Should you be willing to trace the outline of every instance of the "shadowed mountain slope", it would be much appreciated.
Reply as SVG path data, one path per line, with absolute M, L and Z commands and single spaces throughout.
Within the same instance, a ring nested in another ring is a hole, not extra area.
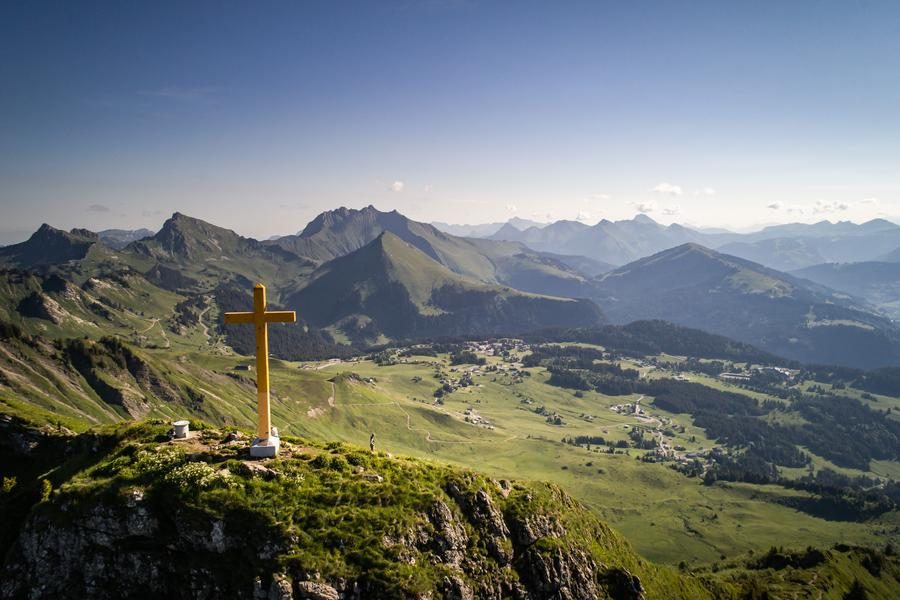
M 725 255 L 695 244 L 686 244 L 629 264 L 605 275 L 599 281 L 601 305 L 615 323 L 643 319 L 661 319 L 731 337 L 781 356 L 802 361 L 868 367 L 896 364 L 900 358 L 900 337 L 894 325 L 887 319 L 826 288 L 736 257 Z
M 224 281 L 242 277 L 245 281 L 266 281 L 276 295 L 280 288 L 308 275 L 313 269 L 313 263 L 281 248 L 243 237 L 232 231 L 176 212 L 152 238 L 141 240 L 129 245 L 122 251 L 124 258 L 146 273 L 153 281 L 165 286 L 170 283 L 176 287 L 184 287 L 192 281 L 196 287 L 211 290 Z
M 816 265 L 795 271 L 791 274 L 863 299 L 893 318 L 900 318 L 900 263 L 870 261 L 855 263 L 829 263 Z
M 83 229 L 73 229 L 68 232 L 44 224 L 25 242 L 0 248 L 0 266 L 29 269 L 54 266 L 86 258 L 90 252 L 102 254 L 110 251 L 102 243 L 96 233 Z

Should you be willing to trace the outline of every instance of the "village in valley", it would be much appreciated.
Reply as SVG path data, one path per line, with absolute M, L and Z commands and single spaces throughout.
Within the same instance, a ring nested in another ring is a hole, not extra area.
M 431 393 L 407 395 L 406 400 L 426 405 L 461 422 L 487 431 L 515 434 L 515 425 L 510 424 L 505 409 L 497 410 L 503 396 L 485 388 L 503 387 L 515 399 L 514 412 L 531 414 L 535 420 L 549 427 L 527 436 L 550 438 L 552 430 L 563 445 L 583 447 L 587 452 L 629 456 L 642 463 L 668 463 L 681 472 L 703 477 L 716 468 L 716 460 L 740 450 L 704 437 L 702 430 L 692 425 L 690 415 L 667 412 L 654 407 L 653 399 L 641 394 L 620 396 L 592 393 L 588 399 L 582 390 L 571 391 L 572 400 L 583 404 L 586 410 L 568 410 L 544 399 L 546 390 L 563 391 L 548 384 L 544 368 L 529 365 L 526 359 L 536 349 L 555 345 L 533 344 L 520 339 L 502 338 L 491 340 L 429 343 L 384 348 L 365 356 L 345 360 L 337 359 L 299 365 L 302 370 L 319 371 L 325 369 L 362 384 L 391 393 L 391 385 L 380 385 L 382 379 L 402 377 L 405 368 L 428 367 L 432 376 L 412 375 L 408 382 Z M 792 384 L 799 374 L 799 370 L 771 366 L 700 361 L 672 356 L 624 357 L 597 346 L 604 358 L 598 362 L 636 370 L 641 379 L 667 379 L 681 382 L 697 381 L 736 391 L 760 381 Z M 363 367 L 366 375 L 357 372 Z

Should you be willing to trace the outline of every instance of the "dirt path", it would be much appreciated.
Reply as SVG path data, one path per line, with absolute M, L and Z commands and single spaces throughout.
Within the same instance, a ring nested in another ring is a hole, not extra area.
M 339 359 L 336 360 L 327 362 L 323 364 L 315 366 L 315 370 L 321 370 L 329 367 L 339 365 L 343 363 L 341 362 L 344 362 Z
M 207 305 L 198 315 L 198 322 L 202 330 L 208 346 L 211 344 L 211 337 L 209 332 L 209 328 L 204 322 L 203 317 L 208 313 L 211 308 L 211 304 L 207 304 Z
M 142 330 L 136 333 L 143 334 L 148 332 L 160 322 L 158 318 L 152 318 L 150 324 L 146 328 Z

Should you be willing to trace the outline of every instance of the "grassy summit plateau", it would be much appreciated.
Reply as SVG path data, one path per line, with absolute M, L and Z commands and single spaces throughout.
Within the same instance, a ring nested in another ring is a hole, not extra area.
M 3 567 L 0 597 L 120 597 L 164 594 L 171 597 L 430 598 L 762 598 L 761 591 L 814 593 L 813 597 L 839 598 L 855 584 L 883 598 L 896 591 L 900 566 L 893 555 L 846 547 L 797 553 L 773 551 L 751 564 L 724 565 L 718 573 L 688 573 L 654 565 L 638 556 L 620 536 L 554 485 L 493 480 L 472 472 L 334 443 L 323 446 L 288 437 L 279 460 L 248 461 L 248 438 L 240 432 L 202 428 L 189 440 L 169 441 L 167 426 L 156 421 L 102 428 L 71 436 L 23 429 L 34 469 L 42 470 L 61 455 L 66 456 L 33 484 L 10 485 L 2 494 L 4 516 L 28 514 L 14 523 L 22 529 Z M 5 428 L 23 427 L 7 420 Z

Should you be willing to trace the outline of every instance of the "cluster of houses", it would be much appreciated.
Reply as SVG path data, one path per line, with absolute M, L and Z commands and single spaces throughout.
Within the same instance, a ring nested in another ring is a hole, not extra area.
M 470 407 L 464 411 L 464 422 L 484 427 L 490 430 L 494 430 L 494 425 L 482 416 L 478 414 L 474 408 Z
M 638 402 L 629 403 L 614 405 L 610 407 L 610 410 L 621 415 L 645 415 L 645 412 Z
M 795 369 L 773 366 L 764 366 L 762 367 L 753 367 L 747 371 L 743 372 L 723 372 L 718 375 L 719 378 L 726 381 L 739 382 L 748 382 L 752 380 L 757 376 L 762 374 L 779 376 L 785 380 L 790 381 L 794 379 L 799 375 L 800 371 Z

